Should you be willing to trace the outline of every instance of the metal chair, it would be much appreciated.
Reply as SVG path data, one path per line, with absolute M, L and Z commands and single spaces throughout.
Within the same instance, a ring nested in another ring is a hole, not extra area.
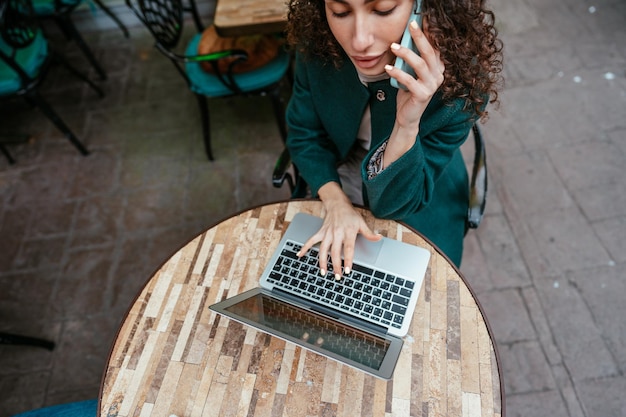
M 485 212 L 488 184 L 486 154 L 484 139 L 480 128 L 476 122 L 472 128 L 472 134 L 474 141 L 474 159 L 471 173 L 470 186 L 470 195 L 469 206 L 466 221 L 466 229 L 476 229 L 480 224 Z M 281 188 L 286 181 L 290 190 L 292 198 L 302 198 L 306 196 L 307 192 L 307 184 L 299 174 L 297 167 L 292 162 L 287 148 L 285 148 L 279 157 L 275 165 L 272 175 L 272 184 L 277 188 Z M 288 171 L 291 167 L 292 172 Z
M 283 100 L 280 93 L 282 83 L 290 65 L 290 56 L 281 48 L 276 58 L 260 68 L 245 73 L 234 73 L 234 68 L 249 57 L 244 50 L 225 50 L 199 56 L 197 52 L 201 36 L 201 26 L 193 0 L 189 6 L 184 6 L 181 0 L 126 0 L 127 4 L 155 38 L 155 48 L 170 59 L 197 99 L 202 119 L 202 127 L 206 153 L 209 160 L 214 160 L 211 147 L 210 120 L 207 98 L 217 98 L 237 96 L 266 95 L 270 97 L 282 139 L 286 139 L 286 129 Z M 184 11 L 192 11 L 198 31 L 186 45 L 183 54 L 176 53 L 182 36 L 184 21 L 183 15 Z M 226 72 L 219 71 L 218 62 L 225 59 L 232 60 Z M 201 61 L 210 63 L 214 73 L 208 73 L 201 68 Z
M 40 109 L 84 156 L 90 153 L 49 104 L 39 93 L 38 89 L 45 77 L 51 64 L 56 63 L 63 65 L 66 69 L 78 78 L 89 84 L 92 89 L 102 98 L 103 93 L 92 81 L 73 67 L 59 54 L 50 48 L 48 42 L 33 15 L 30 2 L 26 0 L 8 0 L 2 4 L 6 8 L 1 15 L 0 26 L 0 98 L 22 97 L 30 104 Z M 12 159 L 5 147 L 3 151 L 11 163 Z
M 72 19 L 72 14 L 84 0 L 31 0 L 36 17 L 54 20 L 66 37 L 76 43 L 90 63 L 97 72 L 102 80 L 106 79 L 107 75 L 76 27 Z M 89 0 L 92 1 L 113 20 L 120 28 L 126 38 L 129 38 L 129 33 L 126 27 L 108 7 L 100 0 Z

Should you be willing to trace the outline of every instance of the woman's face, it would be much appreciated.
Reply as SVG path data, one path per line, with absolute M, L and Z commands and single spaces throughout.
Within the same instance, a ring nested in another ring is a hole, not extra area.
M 395 57 L 390 50 L 390 46 L 393 41 L 399 43 L 410 16 L 414 0 L 324 0 L 327 21 L 334 36 L 359 72 L 366 75 L 378 75 L 384 73 L 384 65 L 393 63 Z

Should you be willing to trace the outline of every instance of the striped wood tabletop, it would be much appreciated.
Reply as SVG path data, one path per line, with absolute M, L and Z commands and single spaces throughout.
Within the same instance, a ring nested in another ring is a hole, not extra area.
M 216 3 L 215 13 L 213 23 L 219 35 L 223 37 L 249 35 L 256 35 L 266 33 L 279 33 L 284 31 L 287 20 L 287 0 L 219 0 Z
M 173 255 L 148 282 L 131 307 L 114 343 L 102 383 L 99 408 L 100 416 L 168 417 L 215 416 L 503 416 L 502 390 L 497 356 L 486 321 L 475 299 L 457 270 L 423 238 L 396 222 L 374 219 L 368 211 L 362 211 L 369 225 L 383 235 L 431 249 L 432 256 L 411 326 L 392 380 L 385 381 L 217 315 L 208 309 L 210 304 L 259 285 L 258 278 L 290 220 L 299 211 L 320 215 L 322 207 L 319 201 L 289 201 L 262 206 L 243 212 L 220 223 L 198 236 Z

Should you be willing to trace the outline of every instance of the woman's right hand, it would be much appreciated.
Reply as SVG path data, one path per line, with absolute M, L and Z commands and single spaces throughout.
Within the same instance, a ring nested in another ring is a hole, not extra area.
M 318 193 L 324 205 L 325 211 L 324 221 L 321 227 L 304 245 L 299 253 L 300 257 L 316 244 L 320 242 L 319 253 L 319 265 L 321 274 L 325 276 L 328 270 L 327 260 L 329 253 L 336 279 L 341 279 L 342 271 L 349 274 L 352 269 L 356 238 L 358 234 L 362 234 L 366 239 L 373 241 L 381 240 L 382 236 L 373 232 L 365 222 L 362 216 L 357 212 L 337 182 L 330 182 L 321 187 Z M 342 264 L 342 251 L 343 253 L 343 265 Z

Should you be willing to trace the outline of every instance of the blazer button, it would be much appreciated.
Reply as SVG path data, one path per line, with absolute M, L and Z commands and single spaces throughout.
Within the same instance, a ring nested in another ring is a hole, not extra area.
M 384 90 L 381 90 L 379 89 L 376 94 L 376 96 L 377 100 L 382 102 L 383 101 L 387 98 L 386 97 Z

